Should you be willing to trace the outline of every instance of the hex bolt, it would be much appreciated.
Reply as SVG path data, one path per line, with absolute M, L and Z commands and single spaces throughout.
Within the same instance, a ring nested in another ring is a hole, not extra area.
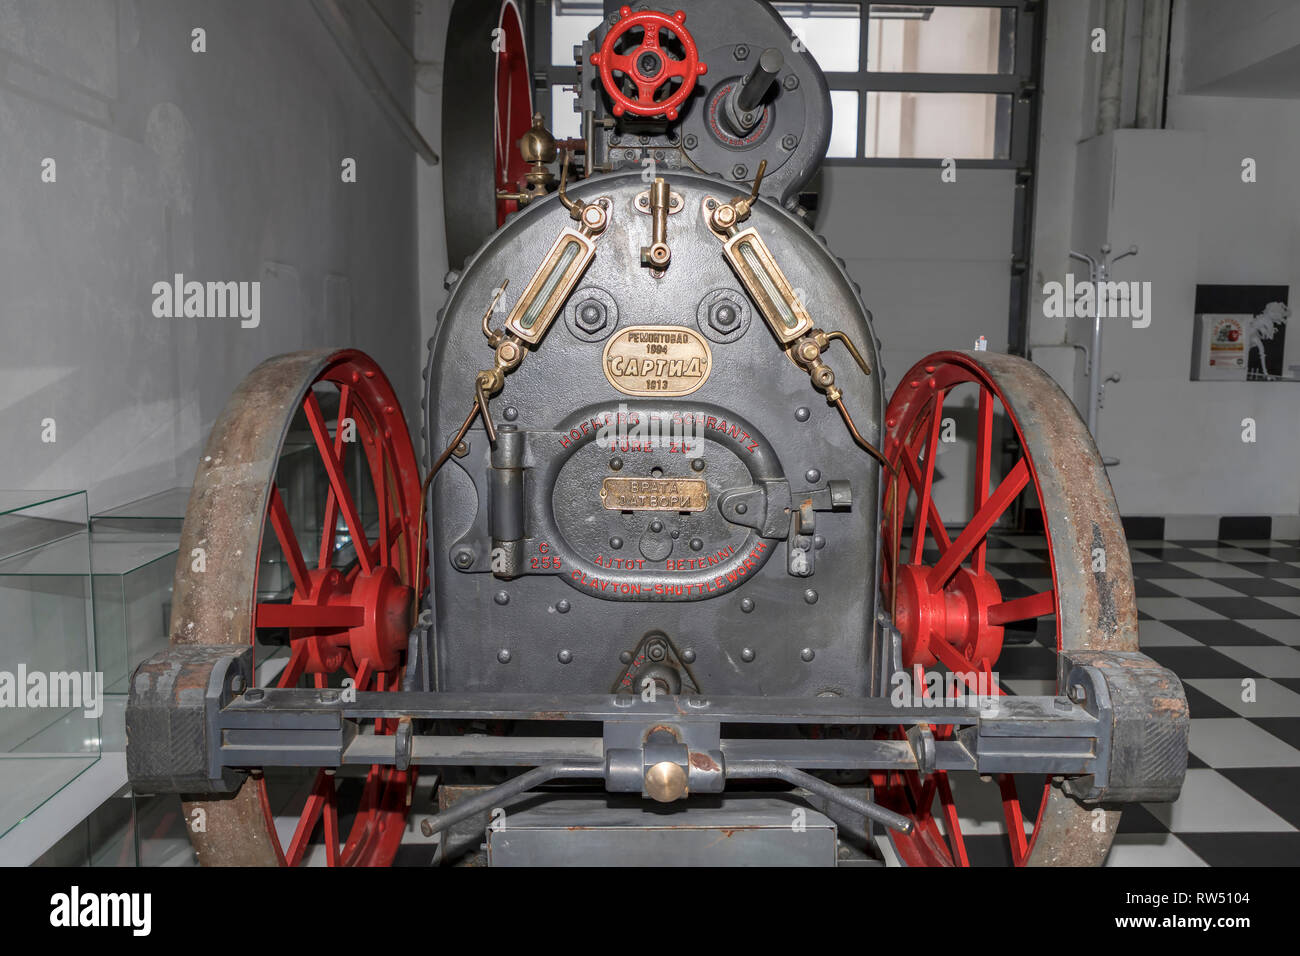
M 238 695 L 243 693 L 246 686 L 244 678 L 242 674 L 237 674 L 231 679 L 230 689 L 233 694 Z
M 683 139 L 683 144 L 687 150 L 696 148 L 698 144 L 698 137 L 694 134 L 686 134 Z
M 797 89 L 799 85 L 799 81 L 796 75 L 790 73 L 783 82 L 783 85 L 786 90 L 791 91 Z
M 654 661 L 661 661 L 665 659 L 666 655 L 666 649 L 662 643 L 654 642 L 649 645 L 647 649 L 647 653 L 650 659 Z
M 749 49 L 747 45 L 739 44 L 734 48 L 733 53 L 736 60 L 745 60 L 749 55 Z
M 711 328 L 722 334 L 727 334 L 735 329 L 740 320 L 740 313 L 735 303 L 727 299 L 723 299 L 713 305 L 709 312 L 708 322 Z
M 792 134 L 790 134 L 783 137 L 781 141 L 781 146 L 787 150 L 792 150 L 796 148 L 799 141 L 798 137 Z
M 743 164 L 736 164 L 731 171 L 734 179 L 739 180 L 744 180 L 747 175 L 747 167 Z
M 506 664 L 510 662 L 512 656 L 510 650 L 502 648 L 504 649 L 499 650 L 497 654 L 497 659 L 499 663 Z
M 608 321 L 606 308 L 603 303 L 596 299 L 586 299 L 578 304 L 575 310 L 575 324 L 583 331 L 590 334 L 598 332 L 606 326 Z
M 817 603 L 819 597 L 818 592 L 814 589 L 807 589 L 804 593 L 804 599 L 807 604 L 811 605 Z
M 756 655 L 753 649 L 747 647 L 742 649 L 741 656 L 743 661 L 747 663 L 754 661 Z
M 562 664 L 569 664 L 573 659 L 573 655 L 571 651 L 567 649 L 562 649 L 557 655 L 558 661 Z
M 555 608 L 558 613 L 563 614 L 567 614 L 571 608 L 570 602 L 566 599 L 561 599 L 556 603 Z
M 1069 699 L 1076 704 L 1085 704 L 1087 701 L 1087 691 L 1085 686 L 1079 682 L 1070 687 L 1069 694 Z
M 815 483 L 819 481 L 822 476 L 818 468 L 809 468 L 805 474 L 805 480 L 810 483 Z
M 750 598 L 747 597 L 741 600 L 740 606 L 743 613 L 751 613 L 755 607 L 755 602 Z
M 800 656 L 801 660 L 805 662 L 811 662 L 815 657 L 815 651 L 811 648 L 806 647 L 801 651 Z
M 249 702 L 257 702 L 263 700 L 265 696 L 265 692 L 261 689 L 257 688 L 251 688 L 244 695 L 245 700 Z
M 508 604 L 510 599 L 509 594 L 503 590 L 495 592 L 494 600 L 497 605 L 504 606 Z
M 474 558 L 472 552 L 467 549 L 461 549 L 456 554 L 454 560 L 456 565 L 460 568 L 468 568 L 473 564 Z

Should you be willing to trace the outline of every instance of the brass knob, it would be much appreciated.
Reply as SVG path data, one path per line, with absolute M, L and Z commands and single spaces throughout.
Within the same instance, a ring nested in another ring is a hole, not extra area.
M 687 788 L 687 775 L 685 769 L 680 765 L 671 761 L 660 761 L 649 768 L 645 773 L 644 784 L 646 792 L 656 801 L 666 803 L 685 797 Z

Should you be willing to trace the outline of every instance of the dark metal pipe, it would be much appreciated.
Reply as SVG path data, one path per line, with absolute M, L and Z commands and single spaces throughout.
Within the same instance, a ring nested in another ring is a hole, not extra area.
M 537 767 L 483 792 L 459 800 L 450 807 L 427 819 L 431 826 L 430 830 L 422 827 L 422 834 L 431 835 L 435 832 L 441 832 L 480 813 L 491 810 L 503 801 L 528 791 L 552 780 L 560 778 L 603 778 L 604 768 L 602 763 L 561 764 L 553 763 Z
M 913 830 L 913 822 L 906 817 L 875 804 L 858 798 L 831 783 L 784 763 L 772 761 L 753 760 L 726 763 L 726 774 L 728 778 L 745 779 L 759 778 L 778 779 L 810 791 L 853 812 L 858 813 L 887 827 L 908 834 Z
M 767 48 L 760 56 L 741 87 L 737 99 L 737 105 L 740 113 L 747 113 L 756 110 L 784 65 L 783 54 L 777 48 Z

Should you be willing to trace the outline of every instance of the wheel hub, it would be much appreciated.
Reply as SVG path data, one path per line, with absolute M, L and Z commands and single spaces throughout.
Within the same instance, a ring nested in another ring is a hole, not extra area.
M 909 667 L 918 664 L 929 666 L 940 660 L 935 650 L 935 642 L 941 641 L 955 649 L 962 659 L 976 666 L 981 660 L 995 661 L 1001 650 L 1003 628 L 989 624 L 989 609 L 1003 600 L 997 582 L 987 570 L 978 572 L 966 567 L 958 568 L 944 587 L 934 587 L 931 580 L 931 568 L 921 564 L 900 566 L 895 623 L 902 636 L 903 661 Z

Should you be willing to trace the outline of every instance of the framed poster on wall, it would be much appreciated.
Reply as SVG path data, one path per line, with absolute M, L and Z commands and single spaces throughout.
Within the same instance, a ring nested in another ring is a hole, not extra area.
M 1289 287 L 1265 285 L 1197 285 L 1195 302 L 1195 329 L 1191 376 L 1193 380 L 1269 381 L 1295 377 L 1294 371 L 1287 368 L 1286 331 L 1289 315 Z

